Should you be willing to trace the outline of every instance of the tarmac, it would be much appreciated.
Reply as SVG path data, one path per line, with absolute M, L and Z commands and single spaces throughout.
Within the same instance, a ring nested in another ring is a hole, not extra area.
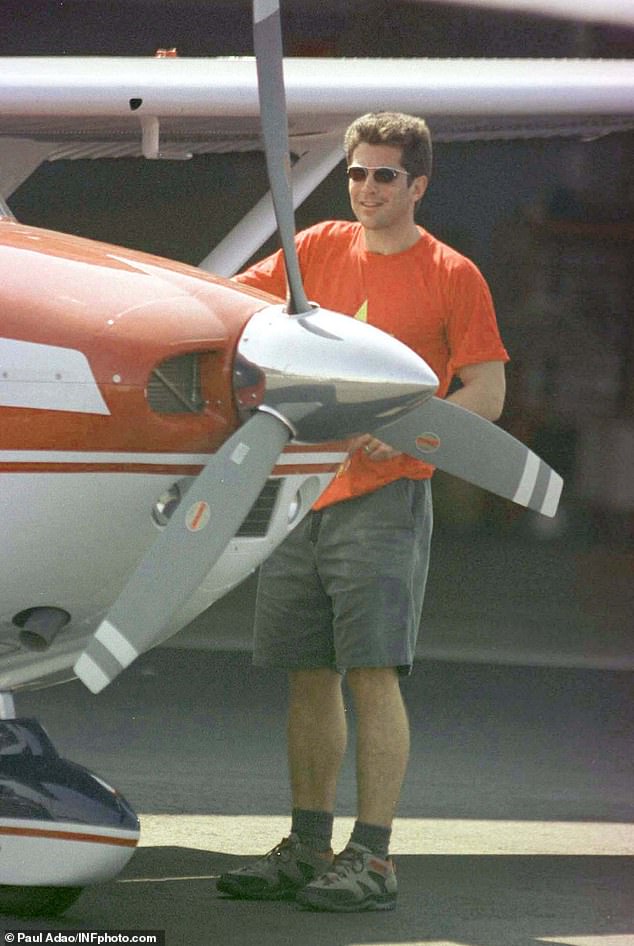
M 253 669 L 249 655 L 255 583 L 252 577 L 171 641 L 142 657 L 97 698 L 78 682 L 18 696 L 18 711 L 41 719 L 61 754 L 93 769 L 120 790 L 141 815 L 141 844 L 119 878 L 85 890 L 64 916 L 55 920 L 0 919 L 0 935 L 27 931 L 71 935 L 72 931 L 163 930 L 169 946 L 634 946 L 634 659 L 632 555 L 629 546 L 602 546 L 565 536 L 441 528 L 437 533 L 418 657 L 413 675 L 402 684 L 412 727 L 412 756 L 392 837 L 399 881 L 399 909 L 390 914 L 318 914 L 299 910 L 294 903 L 235 902 L 217 894 L 216 877 L 271 848 L 289 829 L 289 806 L 284 740 L 286 702 L 284 675 Z M 354 738 L 352 734 L 338 792 L 335 846 L 345 845 L 355 811 Z

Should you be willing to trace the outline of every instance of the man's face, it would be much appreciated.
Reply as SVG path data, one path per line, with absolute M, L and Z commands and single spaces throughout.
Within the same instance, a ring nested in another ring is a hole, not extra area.
M 377 183 L 371 171 L 363 182 L 349 181 L 349 193 L 352 210 L 359 221 L 366 229 L 378 231 L 386 229 L 396 232 L 401 228 L 411 227 L 416 204 L 424 194 L 427 184 L 427 177 L 416 177 L 410 184 L 407 174 L 398 174 L 393 182 L 383 184 Z M 367 167 L 380 167 L 385 166 L 404 170 L 401 161 L 401 149 L 390 146 L 361 143 L 354 150 L 350 164 L 358 164 Z

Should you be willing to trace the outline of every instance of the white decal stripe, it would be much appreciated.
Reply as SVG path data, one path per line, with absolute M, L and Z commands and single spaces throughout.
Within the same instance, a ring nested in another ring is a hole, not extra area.
M 527 506 L 531 498 L 536 482 L 539 470 L 541 460 L 531 451 L 527 451 L 526 463 L 516 492 L 513 498 L 513 501 L 523 506 Z
M 548 484 L 546 492 L 541 508 L 541 513 L 547 516 L 553 517 L 556 513 L 563 486 L 563 480 L 555 471 L 551 470 Z
M 241 465 L 248 455 L 250 451 L 250 447 L 242 442 L 236 446 L 229 459 L 236 465 Z
M 127 667 L 131 663 L 139 656 L 138 652 L 118 629 L 108 621 L 104 620 L 99 627 L 95 634 L 95 639 L 99 641 L 115 658 L 123 667 Z
M 88 654 L 84 653 L 77 659 L 73 669 L 76 675 L 86 686 L 91 692 L 95 694 L 99 692 L 110 683 L 110 679 L 97 664 Z
M 0 360 L 3 370 L 0 379 L 0 405 L 18 408 L 110 415 L 109 410 L 102 396 L 87 359 L 82 351 L 6 338 L 0 338 Z
M 282 453 L 276 462 L 277 466 L 290 465 L 330 464 L 341 463 L 349 456 L 346 452 L 337 453 L 315 452 L 305 453 Z

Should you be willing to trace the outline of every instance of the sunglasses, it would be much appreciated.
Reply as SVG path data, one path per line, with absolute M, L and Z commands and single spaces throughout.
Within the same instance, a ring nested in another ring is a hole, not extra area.
M 366 180 L 370 173 L 373 172 L 374 181 L 379 184 L 386 184 L 393 183 L 399 174 L 408 175 L 407 171 L 387 166 L 378 166 L 368 167 L 358 164 L 354 164 L 347 167 L 347 175 L 350 180 L 358 183 Z

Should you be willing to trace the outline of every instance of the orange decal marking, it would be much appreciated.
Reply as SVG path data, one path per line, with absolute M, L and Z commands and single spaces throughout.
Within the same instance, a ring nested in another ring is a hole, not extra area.
M 204 501 L 199 501 L 191 506 L 187 513 L 186 520 L 186 527 L 191 532 L 196 532 L 205 528 L 209 522 L 211 514 L 209 504 Z
M 432 432 L 426 432 L 415 438 L 416 449 L 422 453 L 433 453 L 440 447 L 440 437 L 436 434 Z

